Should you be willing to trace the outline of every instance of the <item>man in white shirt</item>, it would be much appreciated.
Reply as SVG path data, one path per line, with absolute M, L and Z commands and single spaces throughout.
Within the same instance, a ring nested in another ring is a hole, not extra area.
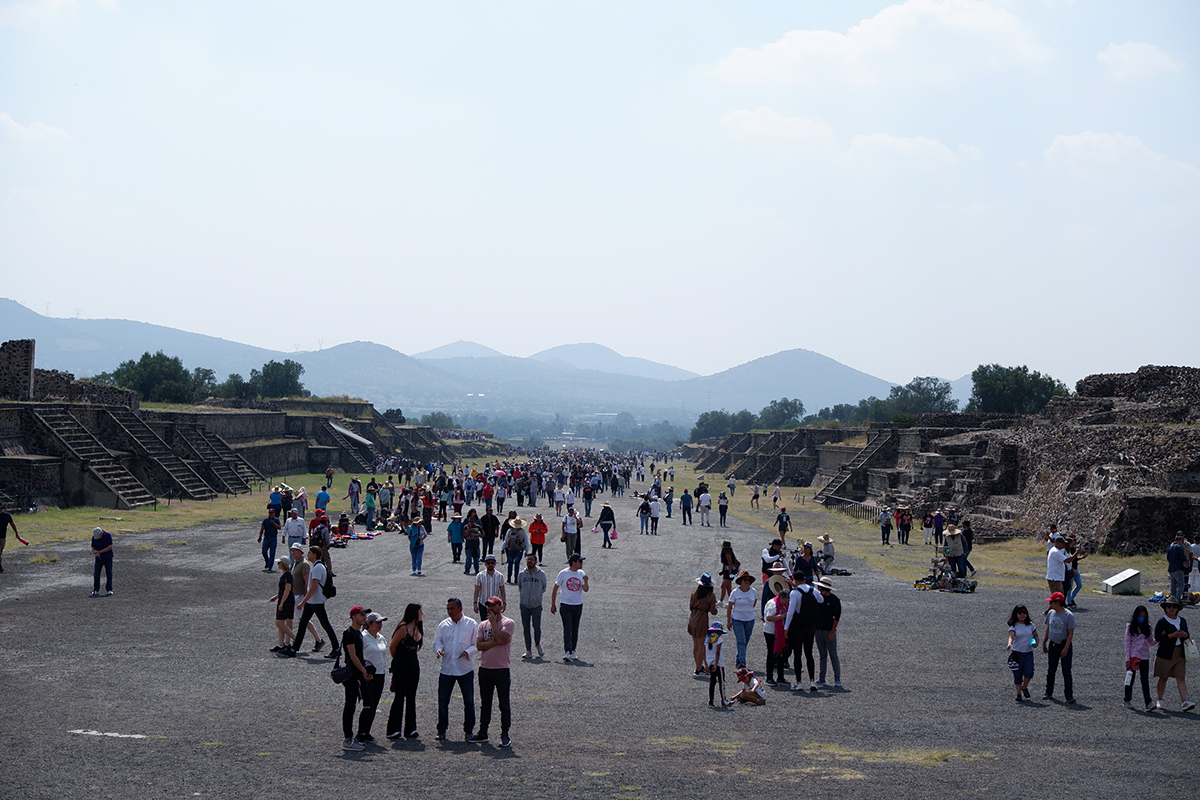
M 288 519 L 284 522 L 282 530 L 286 542 L 290 551 L 293 545 L 302 544 L 307 530 L 304 520 L 299 518 L 299 510 L 294 507 L 290 510 Z
M 1072 555 L 1066 551 L 1066 538 L 1058 533 L 1053 539 L 1053 545 L 1047 555 L 1047 562 L 1046 579 L 1051 592 L 1063 592 L 1066 575 L 1065 563 Z
M 464 616 L 461 599 L 451 597 L 447 602 L 448 617 L 438 624 L 434 639 L 435 656 L 441 660 L 438 691 L 438 718 L 436 740 L 445 740 L 448 723 L 449 704 L 455 685 L 459 686 L 464 701 L 464 729 L 467 739 L 472 735 L 475 725 L 474 679 L 473 658 L 477 650 L 476 643 L 478 624 L 474 619 Z
M 551 614 L 557 614 L 561 609 L 564 634 L 564 661 L 569 662 L 577 660 L 575 649 L 577 645 L 579 626 L 582 611 L 583 593 L 589 592 L 589 580 L 582 568 L 583 556 L 577 553 L 570 553 L 568 567 L 559 573 L 552 591 Z M 559 606 L 560 591 L 562 600 Z
M 572 553 L 581 553 L 580 532 L 580 521 L 574 509 L 569 507 L 567 513 L 562 520 L 562 531 L 564 538 L 566 554 L 569 559 Z
M 658 496 L 654 494 L 650 501 L 650 517 L 651 535 L 657 535 L 657 530 L 661 513 L 661 502 Z
M 710 493 L 706 490 L 698 497 L 698 507 L 701 521 L 699 525 L 711 527 L 709 519 L 712 503 L 712 498 Z

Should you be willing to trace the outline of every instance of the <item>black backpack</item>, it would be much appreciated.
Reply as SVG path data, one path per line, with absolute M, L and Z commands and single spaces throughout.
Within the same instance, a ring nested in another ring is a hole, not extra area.
M 327 569 L 327 579 L 321 587 L 322 592 L 327 599 L 331 599 L 335 597 L 337 593 L 337 589 L 333 582 L 333 576 L 331 571 Z

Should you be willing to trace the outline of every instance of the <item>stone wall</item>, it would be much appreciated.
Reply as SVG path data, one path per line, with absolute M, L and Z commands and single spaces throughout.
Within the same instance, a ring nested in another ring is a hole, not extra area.
M 309 471 L 310 466 L 308 442 L 304 440 L 291 440 L 293 441 L 255 442 L 238 444 L 232 448 L 263 474 L 269 477 L 303 473 Z
M 33 399 L 34 385 L 34 367 L 35 341 L 31 339 L 11 340 L 0 344 L 0 398 L 17 401 L 27 401 Z
M 818 454 L 819 464 L 819 469 L 836 473 L 841 466 L 850 462 L 862 450 L 858 447 L 835 445 L 822 445 L 815 448 Z
M 251 411 L 199 412 L 157 409 L 149 409 L 142 412 L 143 418 L 149 422 L 153 421 L 203 425 L 208 432 L 217 434 L 228 442 L 249 442 L 261 439 L 279 439 L 287 436 L 287 416 L 282 412 Z
M 1009 427 L 1019 419 L 1020 415 L 992 413 L 924 413 L 919 415 L 916 427 L 933 428 L 995 429 Z

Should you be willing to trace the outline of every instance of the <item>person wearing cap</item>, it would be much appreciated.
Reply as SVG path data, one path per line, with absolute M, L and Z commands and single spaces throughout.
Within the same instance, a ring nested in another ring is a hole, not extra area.
M 294 544 L 289 547 L 289 554 L 291 561 L 291 588 L 294 594 L 293 612 L 292 619 L 294 619 L 294 610 L 296 605 L 306 592 L 309 585 L 309 578 L 311 565 L 305 557 L 306 548 L 300 544 Z M 315 642 L 313 652 L 318 652 L 325 646 L 325 641 L 321 639 L 316 628 L 310 620 L 307 624 L 306 630 L 312 634 Z M 287 645 L 280 650 L 286 649 Z
M 1170 589 L 1169 596 L 1182 599 L 1187 587 L 1187 576 L 1192 567 L 1191 553 L 1185 536 L 1182 531 L 1178 531 L 1175 535 L 1174 541 L 1168 548 L 1166 553 L 1170 583 Z
M 1184 642 L 1190 637 L 1186 620 L 1178 614 L 1183 606 L 1178 596 L 1169 596 L 1161 604 L 1164 615 L 1154 626 L 1153 638 L 1157 645 L 1154 672 L 1157 682 L 1157 697 L 1155 708 L 1160 711 L 1163 707 L 1163 698 L 1168 679 L 1175 678 L 1181 702 L 1181 712 L 1187 712 L 1195 708 L 1195 703 L 1189 701 L 1186 680 L 1186 659 L 1184 653 Z
M 362 708 L 359 716 L 358 729 L 355 739 L 361 743 L 375 741 L 370 732 L 384 688 L 389 650 L 389 639 L 381 634 L 382 624 L 388 618 L 368 609 L 365 619 L 365 627 L 361 634 L 363 653 L 363 662 L 370 677 L 362 687 Z
M 275 604 L 275 620 L 278 636 L 278 643 L 269 652 L 280 652 L 288 642 L 294 639 L 293 623 L 295 603 L 293 588 L 291 568 L 292 564 L 288 557 L 279 557 L 275 563 L 280 573 L 277 593 L 267 601 Z
M 1046 628 L 1042 644 L 1043 650 L 1048 656 L 1046 689 L 1042 699 L 1049 700 L 1053 699 L 1054 684 L 1058 667 L 1061 663 L 1066 703 L 1074 704 L 1072 667 L 1073 655 L 1072 645 L 1076 624 L 1074 614 L 1065 607 L 1065 595 L 1060 591 L 1054 591 L 1046 601 L 1050 604 L 1046 617 Z
M 532 659 L 532 646 L 536 646 L 539 658 L 545 655 L 541 643 L 541 616 L 547 580 L 545 573 L 539 568 L 538 557 L 532 554 L 526 555 L 526 568 L 518 574 L 517 581 L 519 596 L 519 603 L 525 646 L 524 659 Z
M 705 659 L 706 669 L 709 675 L 709 706 L 714 705 L 714 690 L 719 687 L 722 706 L 732 705 L 733 701 L 726 699 L 724 688 L 724 670 L 723 647 L 725 629 L 720 621 L 714 621 L 709 625 L 705 638 Z
M 786 507 L 782 507 L 777 515 L 775 523 L 781 542 L 786 546 L 786 537 L 789 532 L 793 532 L 793 525 L 787 512 Z
M 839 624 L 842 607 L 840 600 L 833 592 L 833 583 L 831 578 L 823 577 L 818 580 L 816 585 L 818 593 L 825 601 L 817 606 L 816 619 L 815 640 L 819 654 L 819 671 L 815 686 L 825 687 L 827 660 L 832 666 L 835 688 L 842 688 L 840 677 L 840 661 L 838 656 L 836 631 Z
M 566 514 L 562 519 L 562 540 L 565 545 L 566 553 L 569 558 L 572 553 L 581 554 L 580 520 L 573 508 L 568 508 Z
M 490 596 L 486 602 L 488 617 L 478 625 L 476 647 L 480 654 L 478 678 L 480 697 L 479 728 L 475 734 L 466 738 L 471 742 L 487 742 L 491 718 L 493 693 L 497 698 L 501 721 L 500 747 L 509 747 L 511 743 L 509 736 L 511 721 L 510 690 L 511 686 L 510 657 L 511 641 L 515 628 L 515 621 L 502 615 L 504 601 L 498 596 Z
M 464 615 L 461 600 L 453 597 L 447 600 L 447 617 L 438 624 L 434 639 L 435 657 L 441 660 L 438 691 L 438 716 L 436 740 L 445 740 L 448 727 L 449 703 L 456 684 L 462 693 L 464 708 L 464 729 L 466 737 L 470 737 L 474 730 L 476 716 L 474 700 L 475 691 L 473 661 L 476 650 L 478 623 L 473 619 Z
M 1046 579 L 1051 593 L 1063 593 L 1065 588 L 1066 570 L 1066 563 L 1070 556 L 1066 549 L 1066 538 L 1060 534 L 1056 534 L 1053 539 L 1047 557 Z
M 507 560 L 506 573 L 506 582 L 515 584 L 517 575 L 521 569 L 524 555 L 527 551 L 526 524 L 525 519 L 517 518 L 510 522 L 510 527 L 505 537 L 503 550 Z
M 113 582 L 112 578 L 113 558 L 113 540 L 111 534 L 98 527 L 94 527 L 91 543 L 91 551 L 94 557 L 94 564 L 93 579 L 94 587 L 91 597 L 98 597 L 100 593 L 100 575 L 103 568 L 106 577 L 105 590 L 107 596 L 113 596 Z
M 371 679 L 363 659 L 363 638 L 362 633 L 369 610 L 359 604 L 350 609 L 351 624 L 343 633 L 341 640 L 341 652 L 345 652 L 347 664 L 351 671 L 343 685 L 345 696 L 342 715 L 342 725 L 344 737 L 342 746 L 343 750 L 358 751 L 364 749 L 364 745 L 355 738 L 354 725 L 355 710 L 358 702 L 364 698 L 364 689 Z
M 718 603 L 714 595 L 712 575 L 706 571 L 696 579 L 696 588 L 692 591 L 689 602 L 689 619 L 686 630 L 693 639 L 694 674 L 699 675 L 705 672 L 704 643 L 708 630 L 709 616 L 716 616 L 718 609 Z
M 757 592 L 752 586 L 756 578 L 747 571 L 742 571 L 736 578 L 737 588 L 730 593 L 726 608 L 727 616 L 726 625 L 734 632 L 737 646 L 735 664 L 738 669 L 745 668 L 747 661 L 747 649 L 756 619 L 754 608 L 758 601 Z
M 497 558 L 494 553 L 490 553 L 484 558 L 485 570 L 475 576 L 473 602 L 479 613 L 481 621 L 487 618 L 488 613 L 486 598 L 493 596 L 498 596 L 506 606 L 505 583 L 504 576 L 496 571 Z
M 313 616 L 317 617 L 322 627 L 329 635 L 330 641 L 334 642 L 334 649 L 325 657 L 336 659 L 340 654 L 337 635 L 328 618 L 326 607 L 326 597 L 322 589 L 328 578 L 328 568 L 322 561 L 323 555 L 321 546 L 310 545 L 307 554 L 307 559 L 310 564 L 310 568 L 307 592 L 297 603 L 296 608 L 301 614 L 296 640 L 281 651 L 281 655 L 294 657 L 302 646 L 306 630 Z
M 548 531 L 548 525 L 544 520 L 541 513 L 536 513 L 534 519 L 529 525 L 530 554 L 536 558 L 539 564 L 543 563 L 543 551 Z
M 564 644 L 564 662 L 570 662 L 577 659 L 576 649 L 583 604 L 583 594 L 589 591 L 590 586 L 588 577 L 582 566 L 585 557 L 578 553 L 571 553 L 568 558 L 568 567 L 559 572 L 552 591 L 551 614 L 556 614 L 561 610 Z M 559 605 L 560 592 L 562 601 Z

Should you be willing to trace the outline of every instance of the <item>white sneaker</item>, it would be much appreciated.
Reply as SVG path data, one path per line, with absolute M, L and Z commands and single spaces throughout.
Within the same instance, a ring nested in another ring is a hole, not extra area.
M 521 657 L 526 660 L 532 658 L 532 652 L 528 651 L 526 651 Z
M 365 749 L 365 746 L 361 743 L 353 739 L 343 739 L 342 749 L 348 751 L 361 751 Z
M 1190 701 L 1184 701 L 1181 706 L 1181 712 L 1188 712 L 1195 708 L 1196 704 Z
M 571 651 L 570 653 L 570 657 L 571 661 L 578 660 L 578 657 L 576 651 Z
M 1164 708 L 1163 701 L 1161 700 L 1157 700 L 1154 705 L 1156 711 L 1157 710 L 1161 710 Z

